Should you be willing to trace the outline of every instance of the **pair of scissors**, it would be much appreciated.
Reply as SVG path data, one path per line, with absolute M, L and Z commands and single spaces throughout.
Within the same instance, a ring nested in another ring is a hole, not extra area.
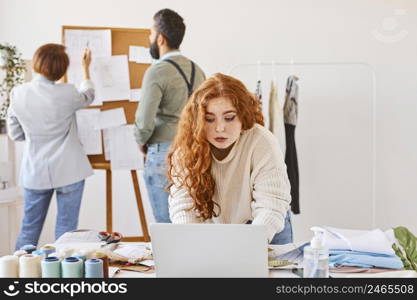
M 113 232 L 111 233 L 103 231 L 98 233 L 98 238 L 99 236 L 100 241 L 104 241 L 107 244 L 116 243 L 120 242 L 123 237 L 121 233 L 117 232 Z

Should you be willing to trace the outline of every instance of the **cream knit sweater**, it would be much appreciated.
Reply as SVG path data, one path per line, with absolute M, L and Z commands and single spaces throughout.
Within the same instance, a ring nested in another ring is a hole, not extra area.
M 216 183 L 216 187 L 213 200 L 219 204 L 221 211 L 219 216 L 205 222 L 211 223 L 242 224 L 252 219 L 252 224 L 259 224 L 266 225 L 269 241 L 273 238 L 274 234 L 283 230 L 285 217 L 291 200 L 290 191 L 290 186 L 282 153 L 276 137 L 264 127 L 257 124 L 250 129 L 244 131 L 234 145 L 227 157 L 220 161 L 213 156 L 212 163 L 212 175 Z M 170 217 L 173 223 L 202 223 L 203 221 L 192 209 L 193 201 L 185 188 L 172 185 L 169 200 Z

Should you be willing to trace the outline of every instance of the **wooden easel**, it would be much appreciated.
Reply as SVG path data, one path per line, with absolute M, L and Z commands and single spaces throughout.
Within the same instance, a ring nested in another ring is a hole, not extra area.
M 146 29 L 119 28 L 101 27 L 66 26 L 62 26 L 62 41 L 65 45 L 65 30 L 111 30 L 112 46 L 112 55 L 129 55 L 129 46 L 136 46 L 149 47 L 149 38 L 150 30 Z M 88 157 L 93 168 L 94 169 L 106 170 L 106 229 L 109 233 L 113 231 L 112 202 L 112 174 L 110 161 L 106 160 L 104 154 L 98 155 L 89 155 Z M 136 170 L 130 170 L 131 174 L 136 200 L 143 236 L 124 237 L 122 241 L 140 241 L 149 242 L 150 240 L 139 184 Z M 125 113 L 128 124 L 133 124 L 135 120 L 135 113 L 138 106 L 138 102 L 131 102 L 126 100 L 124 101 L 115 101 L 103 102 L 103 106 L 94 106 L 88 107 L 103 110 L 118 108 L 123 108 Z M 150 64 L 144 64 L 129 62 L 130 89 L 137 89 L 141 87 L 144 74 Z

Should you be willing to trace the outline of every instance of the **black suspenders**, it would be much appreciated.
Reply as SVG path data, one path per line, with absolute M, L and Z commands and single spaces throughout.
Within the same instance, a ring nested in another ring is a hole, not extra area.
M 168 59 L 165 59 L 163 60 L 173 65 L 178 71 L 181 75 L 185 81 L 188 89 L 188 96 L 191 96 L 193 89 L 195 77 L 195 65 L 191 60 L 191 75 L 190 80 L 189 82 L 184 72 L 178 64 L 172 60 Z

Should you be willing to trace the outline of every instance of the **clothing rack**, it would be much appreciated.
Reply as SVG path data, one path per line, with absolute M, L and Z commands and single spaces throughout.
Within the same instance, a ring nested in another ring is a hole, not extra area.
M 312 68 L 317 67 L 345 67 L 343 66 L 362 67 L 366 68 L 371 72 L 372 80 L 372 98 L 371 102 L 372 108 L 372 118 L 371 122 L 372 140 L 372 186 L 371 190 L 372 196 L 372 227 L 376 229 L 376 153 L 376 112 L 377 108 L 376 103 L 376 76 L 375 69 L 370 64 L 362 62 L 295 62 L 292 59 L 288 62 L 281 62 L 277 61 L 265 62 L 259 60 L 255 63 L 244 63 L 235 65 L 227 72 L 232 76 L 240 69 L 251 67 L 257 67 L 257 80 L 260 80 L 262 68 L 268 67 L 272 67 L 272 76 L 275 80 L 275 71 L 280 67 L 290 67 L 290 75 L 294 74 L 293 67 L 308 67 Z

